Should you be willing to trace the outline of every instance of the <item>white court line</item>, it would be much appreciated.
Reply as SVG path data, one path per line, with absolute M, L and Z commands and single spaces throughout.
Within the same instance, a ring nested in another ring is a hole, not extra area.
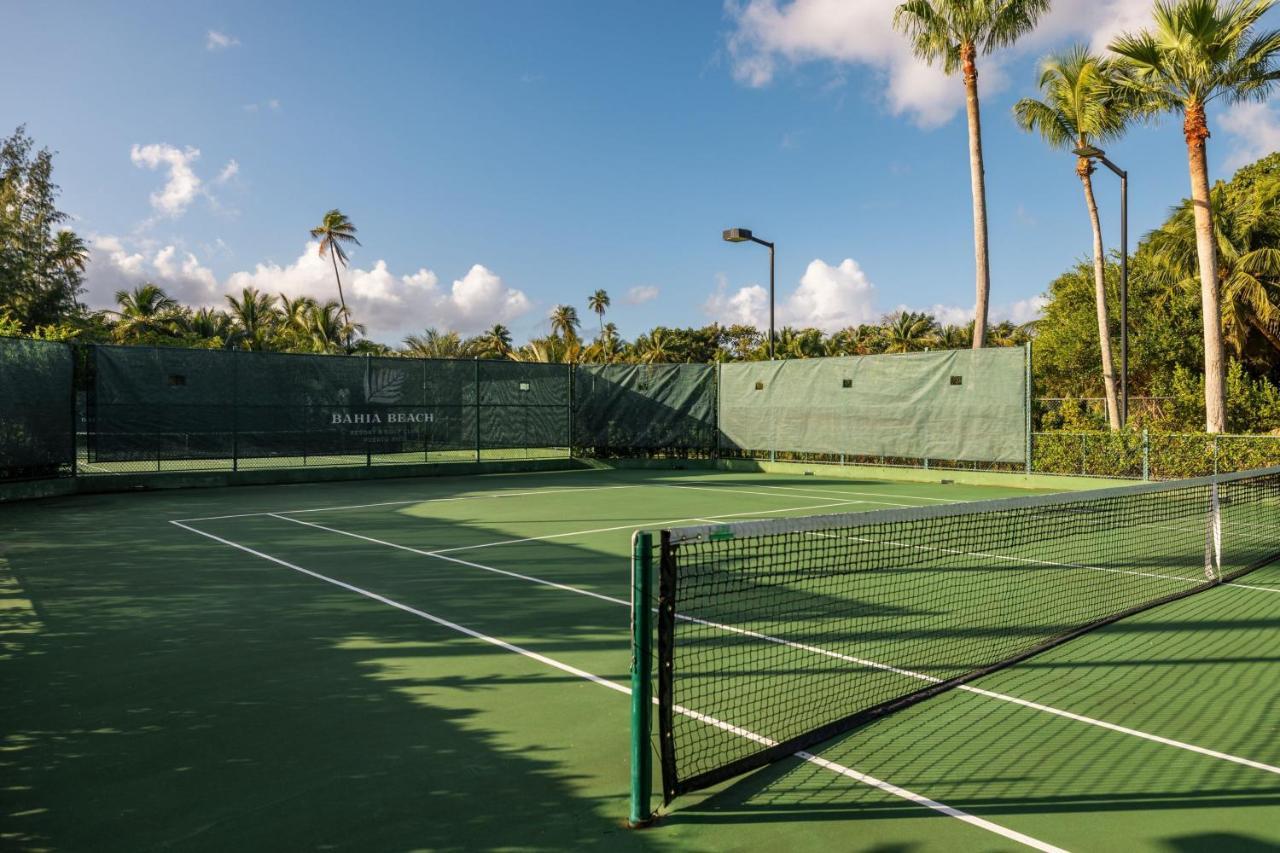
M 1149 733 L 1012 696 L 962 684 L 955 689 L 1007 702 L 1120 733 L 1127 734 L 1153 742 L 1280 775 L 1280 768 L 1242 757 Z M 285 516 L 273 516 L 279 519 L 425 556 L 435 558 L 624 606 L 631 607 L 631 601 L 565 584 L 406 546 Z M 930 683 L 940 683 L 943 679 L 921 673 L 807 644 L 797 643 L 767 634 L 677 613 L 676 618 L 759 640 Z
M 558 660 L 506 641 L 474 630 L 349 583 L 327 576 L 176 521 L 170 521 L 179 527 L 265 560 L 349 591 L 480 641 L 523 656 L 577 677 L 629 696 L 630 688 Z M 805 751 L 794 753 L 804 761 L 964 822 L 970 825 L 1046 853 L 1067 853 L 1063 849 L 929 798 Z M 695 720 L 766 745 L 777 745 L 774 741 L 741 728 L 676 705 L 674 710 Z
M 822 489 L 824 491 L 836 494 L 842 494 L 881 497 L 888 497 L 945 503 L 953 503 L 962 502 L 947 498 L 937 498 L 906 494 L 896 494 L 878 493 L 837 489 Z M 784 489 L 792 491 L 809 491 L 808 487 L 799 487 L 762 484 L 763 488 Z M 893 504 L 903 506 L 909 506 L 906 504 Z
M 655 483 L 650 485 L 660 488 L 669 488 L 710 491 L 733 494 L 750 494 L 778 498 L 788 496 L 773 492 L 763 492 L 750 490 L 729 486 L 697 486 L 667 483 Z M 913 508 L 918 505 L 897 503 L 885 501 L 857 501 L 855 502 L 891 506 Z M 811 493 L 796 496 L 803 496 L 818 499 L 830 497 L 829 493 L 822 495 Z M 765 485 L 769 488 L 779 488 Z
M 540 541 L 607 532 L 642 529 L 651 527 L 661 528 L 683 522 L 700 521 L 711 523 L 721 520 L 742 516 L 789 512 L 844 506 L 866 502 L 857 500 L 832 502 L 831 503 L 745 512 L 738 512 L 700 518 L 689 517 L 651 522 L 635 523 L 610 527 L 575 531 L 538 536 L 501 540 L 485 543 L 432 550 L 426 554 L 432 556 L 504 545 Z
M 348 510 L 423 503 L 450 502 L 552 494 L 574 492 L 635 488 L 644 484 L 626 484 L 606 486 L 562 488 L 555 487 L 521 492 L 503 492 L 391 501 L 354 505 L 321 507 L 290 510 L 266 511 L 204 517 L 176 519 L 172 521 L 190 522 L 276 515 Z

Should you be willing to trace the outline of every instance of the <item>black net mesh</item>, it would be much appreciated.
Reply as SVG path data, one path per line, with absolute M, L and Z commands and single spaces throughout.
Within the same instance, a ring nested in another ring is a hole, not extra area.
M 73 405 L 73 360 L 71 347 L 63 343 L 0 337 L 0 480 L 9 480 L 51 477 L 70 473 L 75 459 Z
M 589 453 L 604 456 L 646 455 L 655 451 L 708 455 L 716 449 L 716 403 L 715 366 L 698 364 L 660 364 L 656 365 L 588 365 L 577 368 L 574 383 L 574 445 Z
M 661 740 L 665 797 L 669 798 L 755 768 L 1127 615 L 1231 579 L 1280 557 L 1280 468 L 1260 472 L 1091 493 L 873 513 L 764 521 L 666 531 L 662 534 L 659 651 Z

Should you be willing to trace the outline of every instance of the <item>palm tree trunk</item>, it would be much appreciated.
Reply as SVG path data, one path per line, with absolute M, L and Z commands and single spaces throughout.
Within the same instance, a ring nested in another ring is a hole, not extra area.
M 990 285 L 988 253 L 988 232 L 978 90 L 977 86 L 976 47 L 970 42 L 961 45 L 968 128 L 976 271 L 976 299 L 974 325 L 973 349 L 980 349 L 985 345 Z
M 1121 429 L 1119 405 L 1113 361 L 1106 298 L 1104 255 L 1099 215 L 1090 177 L 1092 167 L 1087 159 L 1081 158 L 1077 168 L 1083 187 L 1093 235 L 1093 260 L 1096 309 L 1102 369 L 1108 412 L 1109 425 L 1113 432 Z
M 1216 251 L 1210 205 L 1210 194 L 1206 156 L 1206 140 L 1209 135 L 1203 104 L 1192 100 L 1187 106 L 1184 124 L 1184 132 L 1188 149 L 1190 179 L 1200 277 L 1204 344 L 1206 432 L 1219 433 L 1226 430 L 1224 379 L 1224 352 Z
M 340 301 L 346 327 L 346 348 L 349 354 L 351 351 L 351 342 L 350 319 L 349 312 L 347 308 L 336 261 L 336 253 L 332 248 L 330 253 L 340 298 Z

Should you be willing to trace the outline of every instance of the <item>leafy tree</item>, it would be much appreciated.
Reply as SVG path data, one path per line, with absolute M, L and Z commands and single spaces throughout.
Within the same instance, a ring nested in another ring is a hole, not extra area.
M 979 348 L 985 345 L 990 283 L 988 256 L 988 229 L 976 58 L 979 53 L 986 55 L 1001 47 L 1009 46 L 1033 28 L 1038 19 L 1049 7 L 1049 0 L 908 0 L 895 9 L 894 26 L 908 37 L 915 55 L 930 64 L 940 63 L 947 76 L 962 71 L 967 115 L 974 228 L 977 296 L 974 326 L 973 347 Z
M 1080 149 L 1119 138 L 1123 133 L 1132 113 L 1116 86 L 1114 65 L 1110 60 L 1094 55 L 1085 46 L 1077 45 L 1066 52 L 1043 60 L 1039 85 L 1044 100 L 1026 98 L 1018 101 L 1014 109 L 1017 121 L 1024 130 L 1038 133 L 1051 148 L 1062 150 Z M 1076 172 L 1082 184 L 1093 240 L 1093 264 L 1098 337 L 1100 346 L 1101 366 L 1111 430 L 1121 429 L 1120 410 L 1112 353 L 1110 323 L 1108 317 L 1104 269 L 1105 261 L 1100 220 L 1091 177 L 1095 169 L 1091 158 L 1076 156 Z
M 1156 0 L 1152 29 L 1119 36 L 1109 47 L 1124 59 L 1122 81 L 1125 93 L 1138 108 L 1148 113 L 1173 112 L 1183 115 L 1183 133 L 1188 152 L 1203 318 L 1206 429 L 1213 434 L 1227 429 L 1219 283 L 1206 149 L 1209 130 L 1205 108 L 1218 97 L 1233 101 L 1264 98 L 1279 75 L 1275 65 L 1280 52 L 1280 31 L 1255 32 L 1258 21 L 1276 0 L 1236 0 L 1222 4 L 1219 0 Z
M 597 314 L 600 324 L 600 332 L 603 336 L 603 318 L 611 303 L 610 297 L 604 289 L 598 289 L 588 298 L 588 306 L 590 310 Z
M 467 349 L 459 333 L 455 331 L 441 332 L 434 328 L 427 328 L 423 335 L 409 335 L 404 340 L 404 353 L 417 357 L 445 359 L 470 357 L 471 353 Z
M 477 352 L 482 357 L 499 359 L 508 358 L 512 351 L 512 339 L 510 331 L 507 327 L 501 324 L 496 324 L 479 337 Z
M 345 249 L 346 244 L 361 245 L 356 236 L 358 229 L 345 214 L 335 208 L 325 214 L 320 225 L 310 230 L 310 236 L 319 241 L 319 254 L 322 258 L 328 255 L 332 261 L 337 284 L 342 314 L 349 329 L 355 329 L 351 324 L 350 312 L 346 304 L 338 268 L 339 261 L 345 268 L 348 263 L 348 256 Z M 348 336 L 346 348 L 351 349 L 351 340 Z
M 87 258 L 87 248 L 81 239 L 68 230 L 53 230 L 68 217 L 55 206 L 59 188 L 52 182 L 53 156 L 49 149 L 34 150 L 34 143 L 22 125 L 11 136 L 0 141 L 0 305 L 21 325 L 27 327 L 59 323 L 77 317 L 84 312 L 77 298 L 83 291 L 83 275 Z
M 263 293 L 253 287 L 244 287 L 239 298 L 227 294 L 226 299 L 230 308 L 229 313 L 233 320 L 233 330 L 230 342 L 245 349 L 256 351 L 270 349 L 270 342 L 278 327 L 280 315 L 276 307 L 277 297 Z
M 883 351 L 890 353 L 899 353 L 925 350 L 935 345 L 936 339 L 936 322 L 931 315 L 906 311 L 900 311 L 886 317 L 883 334 L 885 344 Z

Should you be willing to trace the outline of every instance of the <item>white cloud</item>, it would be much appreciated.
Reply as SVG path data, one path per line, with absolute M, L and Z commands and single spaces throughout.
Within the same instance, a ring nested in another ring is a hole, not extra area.
M 819 259 L 811 261 L 796 288 L 790 292 L 778 294 L 776 326 L 816 327 L 828 333 L 845 327 L 878 322 L 882 314 L 876 305 L 877 290 L 855 260 L 847 258 L 835 267 Z M 754 283 L 732 291 L 723 274 L 717 276 L 716 288 L 703 305 L 703 310 L 710 318 L 723 324 L 744 324 L 765 328 L 768 323 L 768 289 Z M 991 321 L 996 322 L 1008 319 L 1019 324 L 1038 318 L 1048 300 L 1043 295 L 991 307 Z M 974 311 L 972 305 L 967 307 L 939 304 L 919 309 L 899 303 L 897 311 L 924 311 L 945 325 L 964 325 L 972 322 Z
M 533 304 L 523 292 L 504 283 L 500 276 L 477 263 L 447 288 L 441 286 L 437 274 L 425 267 L 405 276 L 392 273 L 384 260 L 377 260 L 371 269 L 350 268 L 341 272 L 347 302 L 356 321 L 367 325 L 371 336 L 391 343 L 429 326 L 470 334 L 496 323 L 509 323 L 531 312 Z M 90 264 L 86 274 L 87 300 L 92 307 L 112 307 L 116 290 L 132 288 L 145 281 L 154 282 L 186 305 L 226 307 L 225 295 L 251 286 L 268 293 L 312 297 L 322 302 L 339 297 L 330 260 L 319 257 L 317 244 L 309 241 L 302 254 L 289 264 L 259 263 L 251 270 L 234 272 L 221 281 L 192 254 L 170 244 L 153 251 L 137 248 L 130 250 L 120 238 L 107 235 L 93 237 Z
M 1225 171 L 1231 173 L 1243 166 L 1280 149 L 1280 112 L 1269 104 L 1248 102 L 1230 106 L 1222 114 L 1219 120 L 1221 126 L 1231 137 L 1227 157 L 1224 163 Z
M 874 309 L 875 294 L 873 285 L 853 259 L 845 259 L 836 267 L 816 258 L 809 264 L 796 289 L 778 301 L 776 326 L 816 327 L 828 331 L 873 321 L 876 316 Z M 718 280 L 716 290 L 704 304 L 704 310 L 711 318 L 726 324 L 740 323 L 764 327 L 768 322 L 768 290 L 758 284 L 748 285 L 730 293 L 727 281 L 721 276 Z
M 657 298 L 660 293 L 660 289 L 655 286 L 642 285 L 630 288 L 627 292 L 625 300 L 627 304 L 638 305 L 651 301 Z
M 167 168 L 168 176 L 164 187 L 150 196 L 151 205 L 161 213 L 173 217 L 181 215 L 201 191 L 202 182 L 190 165 L 201 156 L 199 150 L 189 146 L 183 150 L 167 144 L 161 144 L 132 145 L 130 157 L 136 167 L 152 169 Z
M 207 32 L 206 49 L 210 51 L 217 51 L 224 50 L 233 46 L 237 46 L 241 43 L 238 38 L 215 30 L 210 30 Z
M 892 19 L 899 0 L 746 0 L 740 3 L 731 1 L 726 9 L 733 26 L 727 40 L 734 78 L 753 87 L 767 86 L 784 67 L 814 61 L 866 66 L 884 76 L 884 99 L 892 114 L 907 114 L 920 126 L 933 127 L 948 121 L 961 107 L 963 93 L 959 81 L 946 78 L 938 66 L 930 67 L 913 56 L 907 38 L 893 29 Z M 1117 33 L 1146 25 L 1150 15 L 1150 0 L 1058 0 L 1034 33 L 1023 39 L 1016 48 L 1019 52 L 1041 51 L 1048 42 L 1082 36 L 1100 49 Z M 981 59 L 982 90 L 985 95 L 1003 88 L 1006 82 L 999 55 Z
M 243 105 L 243 109 L 247 112 L 256 113 L 265 108 L 274 112 L 280 110 L 281 104 L 279 100 L 275 98 L 271 98 L 261 103 L 256 102 Z
M 239 174 L 239 163 L 234 159 L 230 159 L 226 165 L 215 179 L 215 183 L 224 184 Z

